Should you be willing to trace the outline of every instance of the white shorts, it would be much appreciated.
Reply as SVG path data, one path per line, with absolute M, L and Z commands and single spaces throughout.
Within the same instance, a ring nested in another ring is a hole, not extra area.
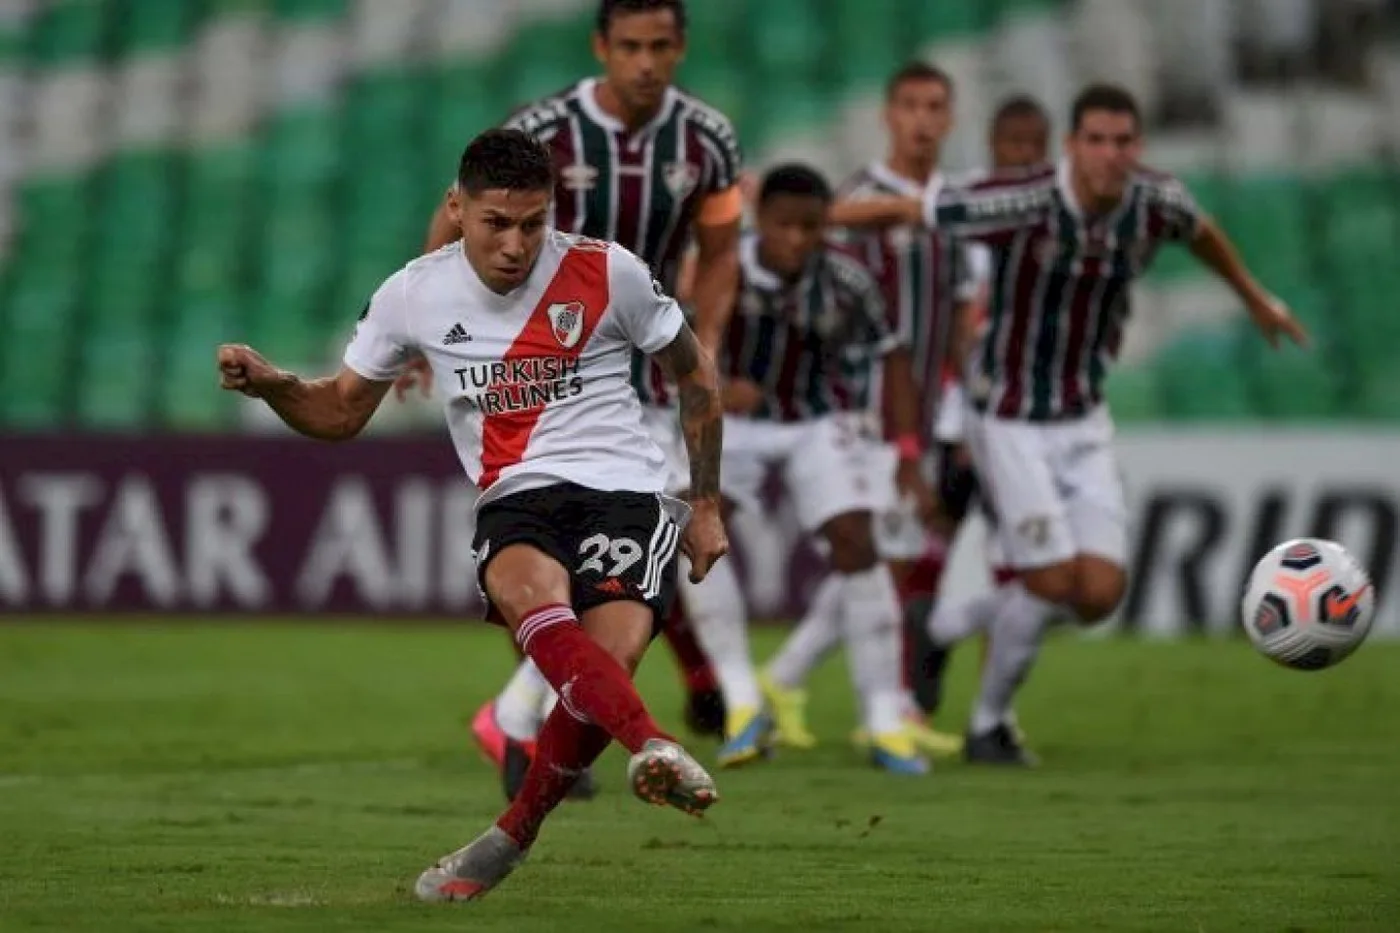
M 1033 569 L 1067 561 L 1077 554 L 1090 554 L 1123 566 L 1126 562 L 1126 509 L 1121 478 L 1112 449 L 1113 423 L 1103 406 L 1081 419 L 1047 423 L 1005 419 L 983 414 L 972 415 L 967 422 L 967 438 L 982 487 L 996 511 L 998 538 L 1007 564 L 1016 569 Z
M 869 470 L 869 453 L 874 419 L 862 413 L 843 412 L 804 422 L 786 423 L 725 416 L 721 476 L 721 489 L 738 507 L 760 511 L 762 487 L 770 467 L 780 467 L 801 529 L 813 533 L 835 516 L 858 511 L 872 512 L 877 509 L 879 492 Z
M 675 409 L 643 406 L 642 411 L 643 425 L 665 457 L 665 484 L 664 491 L 667 495 L 675 496 L 688 490 L 690 479 L 688 455 L 678 413 Z
M 879 509 L 874 525 L 874 538 L 878 553 L 885 559 L 901 561 L 916 560 L 928 552 L 932 543 L 929 531 L 919 515 L 916 504 L 900 495 L 896 482 L 899 460 L 898 452 L 893 445 L 881 441 L 872 445 L 868 457 L 870 474 L 880 486 L 877 497 Z M 931 451 L 926 453 L 920 465 L 925 481 L 934 485 L 936 478 L 937 454 Z

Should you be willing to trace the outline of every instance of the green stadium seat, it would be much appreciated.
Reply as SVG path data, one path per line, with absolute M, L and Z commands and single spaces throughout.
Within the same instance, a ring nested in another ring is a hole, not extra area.
M 142 328 L 126 330 L 104 328 L 85 334 L 81 349 L 79 369 L 84 375 L 77 385 L 77 411 L 79 423 L 89 428 L 118 431 L 140 429 L 149 423 L 155 385 L 150 374 L 159 372 L 160 357 L 155 330 Z
M 175 49 L 188 40 L 201 12 L 199 3 L 167 3 L 129 2 L 124 4 L 107 4 L 120 7 L 120 14 L 113 17 L 117 44 L 123 54 L 141 53 L 165 49 Z
M 119 18 L 119 10 L 115 4 L 82 0 L 62 0 L 43 7 L 30 30 L 28 54 L 31 64 L 37 68 L 55 68 L 83 61 L 95 61 L 101 53 L 109 15 L 115 20 Z
M 749 56 L 760 81 L 780 80 L 799 84 L 820 76 L 824 64 L 831 61 L 826 45 L 825 26 L 816 7 L 805 0 L 768 0 L 748 7 L 750 45 Z
M 1253 417 L 1255 408 L 1248 382 L 1243 371 L 1245 364 L 1241 346 L 1244 325 L 1188 331 L 1160 354 L 1153 363 L 1164 413 L 1175 421 L 1216 421 L 1245 420 Z
M 841 54 L 836 59 L 846 90 L 853 90 L 859 87 L 878 87 L 893 69 L 892 61 L 904 61 L 914 50 L 918 37 L 904 20 L 901 0 L 841 0 L 833 6 L 828 34 L 840 38 Z
M 206 0 L 206 18 L 210 19 L 221 16 L 230 16 L 261 13 L 270 10 L 272 6 L 272 0 Z
M 345 119 L 349 142 L 347 155 L 363 159 L 378 151 L 403 148 L 410 152 L 417 151 L 417 138 L 422 112 L 422 103 L 429 85 L 414 73 L 375 74 L 362 78 L 353 85 L 346 96 L 344 105 Z
M 1149 365 L 1120 366 L 1112 372 L 1105 383 L 1105 394 L 1117 422 L 1123 424 L 1158 420 L 1163 416 L 1161 395 L 1157 372 Z
M 474 63 L 455 65 L 439 69 L 432 79 L 432 92 L 428 97 L 432 102 L 425 147 L 426 173 L 425 183 L 435 189 L 435 197 L 440 195 L 454 176 L 460 156 L 467 143 L 481 131 L 504 121 L 518 104 L 525 104 L 527 100 L 510 97 L 498 86 L 505 79 L 486 66 Z
M 958 39 L 975 35 L 988 29 L 993 23 L 992 5 L 979 0 L 943 0 L 939 2 L 927 2 L 923 0 L 906 0 L 906 22 L 917 25 L 916 32 L 926 40 Z
M 0 340 L 0 410 L 4 411 L 4 424 L 31 429 L 55 428 L 63 424 L 67 416 L 66 401 L 73 374 L 70 362 L 77 331 L 71 326 L 76 300 L 73 281 L 49 274 L 44 282 L 32 276 L 17 275 L 4 298 L 7 309 L 7 333 L 24 333 L 24 340 Z
M 1257 177 L 1233 179 L 1227 182 L 1222 197 L 1221 219 L 1246 261 L 1269 286 L 1281 292 L 1304 285 L 1309 281 L 1311 268 L 1309 235 L 1311 217 L 1304 188 L 1296 178 Z
M 291 112 L 283 112 L 273 119 L 267 129 L 263 142 L 261 169 L 265 185 L 274 199 L 280 191 L 303 189 L 312 185 L 328 185 L 336 176 L 343 154 L 340 113 L 326 109 L 305 107 Z
M 279 20 L 294 22 L 311 22 L 344 18 L 348 12 L 348 0 L 272 0 L 272 10 Z

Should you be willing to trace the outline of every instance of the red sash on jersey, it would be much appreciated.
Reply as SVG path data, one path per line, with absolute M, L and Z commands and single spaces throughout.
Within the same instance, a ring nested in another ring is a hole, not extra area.
M 554 276 L 520 333 L 502 358 L 504 362 L 533 357 L 550 356 L 572 361 L 579 358 L 609 303 L 608 251 L 589 247 L 585 242 L 565 254 Z M 495 483 L 504 469 L 521 462 L 532 434 L 547 406 L 486 415 L 482 435 L 482 471 L 478 485 L 483 492 Z

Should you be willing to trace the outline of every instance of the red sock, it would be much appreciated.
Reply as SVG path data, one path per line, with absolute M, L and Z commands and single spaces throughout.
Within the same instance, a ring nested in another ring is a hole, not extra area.
M 525 849 L 533 843 L 545 818 L 566 796 L 578 774 L 592 764 L 612 741 L 605 729 L 579 721 L 561 705 L 557 705 L 542 727 L 537 740 L 537 750 L 515 799 L 497 822 L 497 826 Z
M 663 633 L 677 660 L 688 690 L 693 693 L 718 690 L 716 676 L 687 619 L 677 600 L 673 607 Z
M 626 670 L 610 655 L 587 635 L 569 605 L 553 604 L 538 608 L 524 618 L 517 632 L 517 641 L 559 695 L 559 705 L 568 710 L 578 719 L 596 724 L 634 754 L 651 738 L 670 738 L 654 721 L 636 691 Z

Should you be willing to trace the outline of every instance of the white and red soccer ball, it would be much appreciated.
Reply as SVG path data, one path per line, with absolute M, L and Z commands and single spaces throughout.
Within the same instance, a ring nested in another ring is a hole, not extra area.
M 1258 651 L 1281 665 L 1300 670 L 1316 670 L 1335 665 L 1352 653 L 1370 633 L 1377 599 L 1368 573 L 1342 546 L 1332 541 L 1305 538 L 1286 541 L 1262 556 L 1251 574 L 1241 605 L 1243 628 Z

